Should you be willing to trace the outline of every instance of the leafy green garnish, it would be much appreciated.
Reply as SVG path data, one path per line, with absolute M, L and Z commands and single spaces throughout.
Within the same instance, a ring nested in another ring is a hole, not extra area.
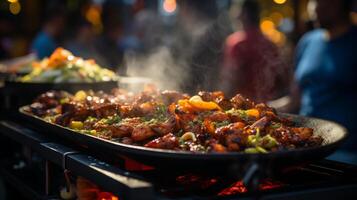
M 270 127 L 274 129 L 277 129 L 281 127 L 283 125 L 280 123 L 273 122 Z
M 110 125 L 117 123 L 119 123 L 121 120 L 120 116 L 116 115 L 112 115 L 114 116 L 110 116 L 107 118 L 101 119 L 100 122 L 105 124 Z
M 68 103 L 70 101 L 68 97 L 66 97 L 61 99 L 60 99 L 59 103 L 62 104 Z
M 188 122 L 188 124 L 191 128 L 197 125 L 202 125 L 203 121 L 202 119 L 198 118 L 192 121 Z
M 225 120 L 221 122 L 214 122 L 215 127 L 217 128 L 229 125 L 230 123 L 230 121 Z
M 151 124 L 156 124 L 154 123 L 164 122 L 168 119 L 168 115 L 166 106 L 163 104 L 159 104 L 155 109 L 155 110 L 154 114 L 150 116 L 146 116 L 141 118 L 142 121 Z
M 238 109 L 238 110 L 233 108 L 229 110 L 224 113 L 230 114 L 234 116 L 237 116 L 245 121 L 246 121 L 250 118 L 249 117 L 246 112 L 245 110 Z
M 96 122 L 98 119 L 96 117 L 88 116 L 86 120 L 84 121 L 87 122 Z
M 153 125 L 159 123 L 158 119 L 152 118 L 149 120 L 145 120 L 144 123 L 148 125 Z

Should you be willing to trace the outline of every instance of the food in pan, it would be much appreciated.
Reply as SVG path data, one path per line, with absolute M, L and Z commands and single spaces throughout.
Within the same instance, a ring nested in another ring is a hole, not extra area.
M 51 91 L 41 95 L 28 107 L 26 111 L 47 121 L 76 131 L 83 134 L 87 134 L 121 143 L 160 149 L 167 149 L 180 151 L 203 152 L 232 152 L 263 153 L 300 148 L 319 146 L 324 142 L 322 138 L 313 134 L 313 129 L 306 127 L 299 127 L 294 122 L 280 116 L 271 108 L 263 104 L 257 104 L 238 94 L 231 99 L 227 99 L 222 92 L 200 92 L 196 95 L 192 96 L 174 91 L 159 91 L 150 87 L 137 95 L 120 89 L 114 89 L 111 93 L 80 91 L 73 95 L 63 92 Z
M 109 81 L 114 80 L 116 76 L 114 72 L 107 69 L 103 68 L 96 64 L 94 60 L 85 60 L 79 57 L 75 57 L 71 52 L 62 48 L 57 48 L 50 57 L 44 59 L 39 62 L 32 62 L 33 67 L 31 72 L 29 74 L 19 78 L 19 81 L 24 82 L 42 82 L 51 83 L 74 82 L 92 82 Z

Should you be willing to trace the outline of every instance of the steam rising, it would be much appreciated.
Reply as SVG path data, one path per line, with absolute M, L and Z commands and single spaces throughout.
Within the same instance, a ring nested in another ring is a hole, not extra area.
M 150 78 L 155 84 L 159 89 L 180 90 L 182 85 L 187 78 L 187 64 L 185 60 L 177 61 L 173 57 L 172 53 L 168 47 L 163 46 L 159 47 L 150 54 L 146 56 L 137 57 L 136 55 L 131 53 L 127 53 L 124 58 L 128 70 L 127 73 L 130 76 L 137 76 Z
M 142 54 L 133 52 L 125 52 L 124 59 L 124 63 L 128 76 L 141 77 L 145 77 L 149 78 L 161 89 L 177 90 L 192 93 L 199 89 L 212 90 L 212 87 L 217 79 L 223 53 L 223 46 L 225 38 L 231 33 L 231 23 L 226 12 L 222 11 L 221 15 L 216 18 L 207 18 L 198 15 L 186 14 L 180 17 L 177 26 L 170 30 L 163 29 L 163 25 L 158 25 L 161 19 L 157 16 L 153 16 L 153 13 L 147 12 L 139 16 L 137 25 L 139 30 L 141 30 L 144 47 L 149 50 Z M 156 28 L 150 26 L 153 24 Z

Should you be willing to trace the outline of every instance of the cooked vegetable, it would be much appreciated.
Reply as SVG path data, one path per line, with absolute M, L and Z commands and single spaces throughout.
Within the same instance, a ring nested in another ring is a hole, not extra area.
M 72 53 L 62 48 L 57 48 L 49 58 L 46 58 L 39 62 L 34 62 L 32 71 L 29 74 L 19 78 L 19 81 L 24 82 L 48 82 L 52 83 L 71 82 L 92 82 L 107 81 L 114 80 L 116 76 L 115 73 L 107 69 L 103 68 L 96 64 L 94 60 L 85 60 L 79 57 L 75 57 Z
M 194 96 L 190 98 L 188 102 L 194 107 L 198 109 L 207 110 L 222 110 L 217 103 L 216 103 L 212 101 L 207 102 L 202 100 L 203 99 L 199 96 Z
M 259 112 L 257 109 L 248 109 L 250 110 L 246 110 L 245 113 L 249 116 L 256 117 L 254 118 L 259 118 L 260 113 Z
M 191 132 L 187 132 L 180 137 L 180 142 L 182 142 L 190 140 L 194 142 L 196 142 L 197 139 L 196 138 L 195 134 Z
M 71 121 L 69 126 L 71 129 L 75 129 L 79 130 L 83 128 L 83 123 L 80 121 Z
M 114 90 L 108 94 L 102 92 L 80 91 L 73 95 L 62 92 L 49 92 L 42 95 L 30 106 L 29 112 L 42 118 L 51 123 L 55 123 L 72 129 L 81 133 L 95 136 L 128 144 L 144 146 L 150 148 L 170 149 L 174 150 L 224 153 L 229 152 L 264 153 L 287 149 L 294 149 L 321 145 L 322 137 L 314 136 L 312 128 L 302 127 L 295 127 L 293 122 L 279 116 L 270 108 L 263 104 L 256 104 L 238 94 L 231 99 L 225 99 L 223 92 L 200 92 L 193 97 L 173 91 L 160 92 L 151 87 L 138 94 L 132 94 L 120 89 Z M 223 101 L 225 105 L 221 108 L 218 103 Z

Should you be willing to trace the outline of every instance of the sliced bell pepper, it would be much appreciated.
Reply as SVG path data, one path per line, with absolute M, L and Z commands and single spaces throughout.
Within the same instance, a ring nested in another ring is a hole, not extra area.
M 201 97 L 196 95 L 196 96 L 191 97 L 188 102 L 194 107 L 198 109 L 205 110 L 222 110 L 218 104 L 212 101 L 207 102 L 202 100 L 202 98 Z

